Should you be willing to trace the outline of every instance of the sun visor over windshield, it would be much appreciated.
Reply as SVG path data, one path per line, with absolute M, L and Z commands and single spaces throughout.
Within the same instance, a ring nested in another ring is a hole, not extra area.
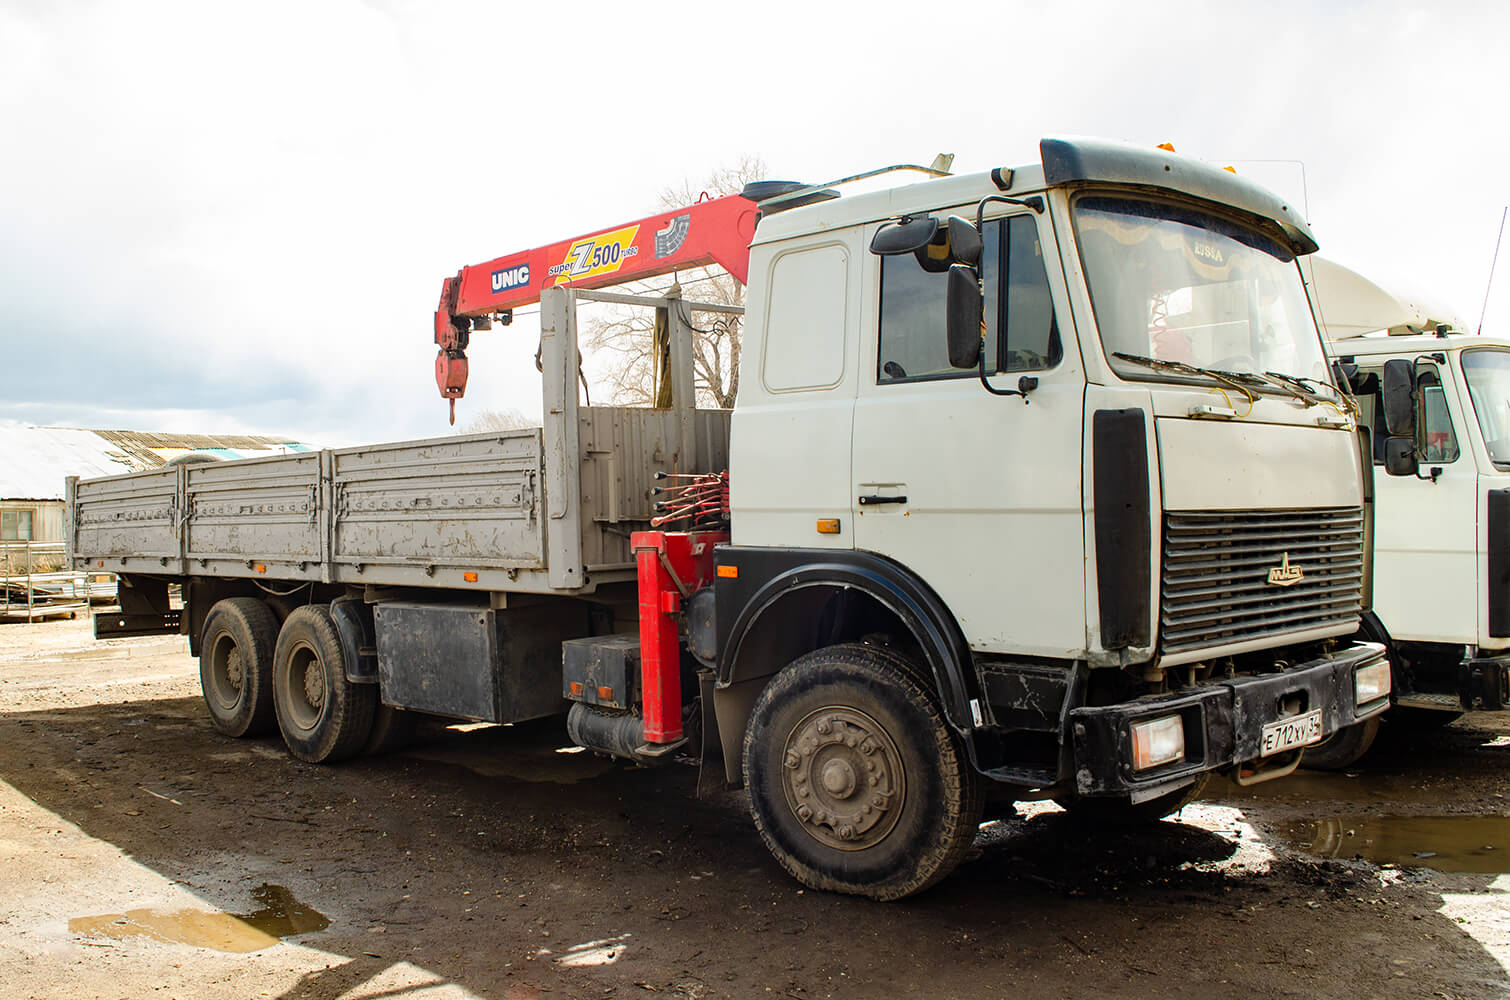
M 1307 222 L 1287 203 L 1272 192 L 1233 173 L 1193 159 L 1158 149 L 1101 140 L 1046 138 L 1039 143 L 1046 183 L 1053 185 L 1088 182 L 1135 185 L 1162 188 L 1233 207 L 1273 221 L 1282 230 L 1294 252 L 1303 256 L 1319 249 Z

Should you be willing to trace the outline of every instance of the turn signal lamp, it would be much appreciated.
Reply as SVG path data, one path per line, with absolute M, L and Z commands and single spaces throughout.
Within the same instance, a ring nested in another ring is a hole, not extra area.
M 1135 723 L 1131 727 L 1134 770 L 1144 770 L 1183 759 L 1185 751 L 1183 723 L 1180 716 L 1174 715 Z
M 1388 695 L 1391 690 L 1391 676 L 1388 661 L 1381 662 L 1362 667 L 1355 671 L 1355 704 L 1362 705 L 1379 699 Z

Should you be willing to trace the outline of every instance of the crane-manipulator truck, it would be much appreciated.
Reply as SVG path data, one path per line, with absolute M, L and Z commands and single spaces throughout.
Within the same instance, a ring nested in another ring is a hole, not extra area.
M 562 714 L 576 744 L 648 765 L 691 754 L 703 763 L 698 787 L 746 787 L 755 827 L 777 861 L 805 885 L 889 900 L 941 880 L 969 850 L 986 803 L 1049 799 L 1099 822 L 1151 821 L 1181 808 L 1214 772 L 1246 784 L 1289 774 L 1310 745 L 1388 705 L 1390 672 L 1381 645 L 1353 640 L 1366 596 L 1367 479 L 1348 398 L 1337 389 L 1296 262 L 1317 244 L 1293 207 L 1240 177 L 1168 151 L 1086 139 L 1044 139 L 1038 162 L 841 197 L 835 187 L 776 183 L 467 268 L 444 282 L 435 324 L 437 386 L 452 405 L 465 391 L 469 337 L 540 302 L 543 427 L 177 468 L 68 484 L 72 563 L 121 574 L 121 612 L 97 619 L 97 635 L 187 633 L 213 723 L 230 737 L 278 730 L 296 758 L 329 762 L 388 745 L 408 712 L 502 723 Z M 694 407 L 691 316 L 729 307 L 603 290 L 607 285 L 713 262 L 748 284 L 739 395 L 733 411 Z M 594 299 L 653 307 L 670 406 L 589 406 L 580 402 L 576 305 Z

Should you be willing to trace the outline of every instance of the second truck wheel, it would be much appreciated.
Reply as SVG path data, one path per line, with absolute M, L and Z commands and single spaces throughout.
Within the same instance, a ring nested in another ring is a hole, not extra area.
M 754 820 L 764 842 L 784 868 L 807 886 L 889 901 L 927 889 L 950 872 L 972 845 L 983 808 L 976 777 L 943 719 L 905 659 L 883 648 L 854 643 L 824 648 L 797 659 L 767 684 L 754 708 L 744 741 L 744 767 Z
M 273 664 L 273 697 L 278 724 L 288 748 L 295 757 L 313 763 L 329 763 L 347 759 L 361 751 L 370 734 L 377 703 L 376 687 L 368 684 L 353 684 L 347 678 L 340 642 L 326 606 L 310 605 L 295 609 L 285 621 L 279 634 Z

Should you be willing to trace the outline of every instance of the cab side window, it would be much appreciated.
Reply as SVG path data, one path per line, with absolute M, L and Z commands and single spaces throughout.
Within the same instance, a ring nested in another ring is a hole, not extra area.
M 1036 222 L 1031 216 L 1016 216 L 986 225 L 982 258 L 986 331 L 985 361 L 987 373 L 1046 370 L 1063 358 Z M 948 363 L 945 335 L 945 302 L 947 274 L 924 269 L 913 255 L 881 257 L 881 299 L 877 382 L 881 384 L 974 376 L 972 371 L 954 369 Z
M 1459 445 L 1452 425 L 1439 375 L 1433 368 L 1425 367 L 1420 371 L 1418 385 L 1422 444 L 1421 462 L 1445 464 L 1456 461 L 1460 455 Z

